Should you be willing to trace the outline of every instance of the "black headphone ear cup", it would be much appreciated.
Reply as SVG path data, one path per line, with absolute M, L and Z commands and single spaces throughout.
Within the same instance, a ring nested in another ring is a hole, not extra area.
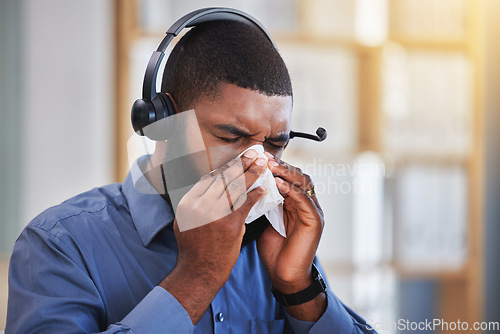
M 171 100 L 167 94 L 163 93 L 158 93 L 151 101 L 145 101 L 149 104 L 148 115 L 150 116 L 148 125 L 145 121 L 142 123 L 144 126 L 140 132 L 141 135 L 146 136 L 150 139 L 156 141 L 166 141 L 171 131 L 171 122 L 160 121 L 165 119 L 169 116 L 175 114 L 175 109 Z M 138 102 L 138 106 L 142 108 L 142 102 Z
M 171 115 L 175 115 L 175 108 L 169 96 L 164 93 L 158 93 L 153 99 L 152 101 L 143 99 L 139 99 L 134 102 L 131 112 L 131 120 L 134 131 L 141 136 L 146 136 L 154 140 L 166 140 L 162 137 L 165 135 L 162 131 L 158 131 L 162 128 L 160 124 L 151 127 L 152 124 Z M 144 132 L 146 127 L 148 127 L 148 133 Z
M 152 102 L 148 100 L 142 99 L 138 99 L 133 103 L 131 111 L 131 120 L 134 131 L 140 135 L 144 136 L 143 128 L 144 128 L 150 124 L 154 123 L 156 119 L 156 115 L 155 108 Z
M 161 99 L 163 105 L 165 110 L 164 117 L 167 117 L 176 114 L 176 111 L 173 103 L 169 95 L 162 92 L 161 92 L 159 93 L 158 93 L 157 97 Z
M 160 92 L 153 98 L 152 103 L 153 104 L 156 115 L 155 117 L 155 121 L 158 121 L 171 115 L 175 114 L 175 110 L 172 102 L 168 95 Z

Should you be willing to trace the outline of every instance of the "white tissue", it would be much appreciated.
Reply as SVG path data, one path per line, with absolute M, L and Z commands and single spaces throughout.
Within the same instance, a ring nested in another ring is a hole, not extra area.
M 263 215 L 265 215 L 275 230 L 284 237 L 286 237 L 286 233 L 283 218 L 283 198 L 280 194 L 275 182 L 275 180 L 269 168 L 266 169 L 266 170 L 247 191 L 246 193 L 259 186 L 263 185 L 266 187 L 267 191 L 266 195 L 252 207 L 245 221 L 247 224 Z M 264 153 L 264 149 L 262 145 L 255 145 L 248 148 L 240 154 L 241 155 L 250 149 L 257 151 L 259 157 L 269 160 Z

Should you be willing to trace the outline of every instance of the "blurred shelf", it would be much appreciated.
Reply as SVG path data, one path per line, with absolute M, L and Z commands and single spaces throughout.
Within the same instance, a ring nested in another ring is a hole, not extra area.
M 396 152 L 387 150 L 382 153 L 385 161 L 389 164 L 393 166 L 401 167 L 407 165 L 417 164 L 432 165 L 444 166 L 457 165 L 465 165 L 469 162 L 471 155 L 447 153 L 433 153 L 433 154 L 418 152 Z
M 453 280 L 463 280 L 467 273 L 467 268 L 465 267 L 459 269 L 437 270 L 424 270 L 416 268 L 412 269 L 404 267 L 398 264 L 393 264 L 394 267 L 398 276 L 403 279 L 429 279 L 442 281 Z
M 418 38 L 401 35 L 393 34 L 389 36 L 388 41 L 397 43 L 404 47 L 408 49 L 423 49 L 429 51 L 458 51 L 467 52 L 470 46 L 466 38 L 460 39 L 436 39 Z

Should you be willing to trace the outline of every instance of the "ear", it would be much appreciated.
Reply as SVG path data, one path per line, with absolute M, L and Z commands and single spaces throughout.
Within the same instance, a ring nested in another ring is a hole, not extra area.
M 175 111 L 176 114 L 180 112 L 180 111 L 176 102 L 171 93 L 166 93 L 167 97 L 168 95 L 173 104 Z

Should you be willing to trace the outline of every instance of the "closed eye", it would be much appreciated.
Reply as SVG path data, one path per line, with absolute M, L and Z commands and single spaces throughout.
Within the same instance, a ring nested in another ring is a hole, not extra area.
M 234 143 L 241 139 L 241 137 L 229 138 L 225 137 L 221 137 L 217 136 L 217 138 L 225 142 L 230 143 Z
M 273 148 L 277 150 L 281 150 L 285 148 L 286 147 L 286 143 L 282 145 L 273 144 L 272 142 L 266 142 L 266 144 Z

